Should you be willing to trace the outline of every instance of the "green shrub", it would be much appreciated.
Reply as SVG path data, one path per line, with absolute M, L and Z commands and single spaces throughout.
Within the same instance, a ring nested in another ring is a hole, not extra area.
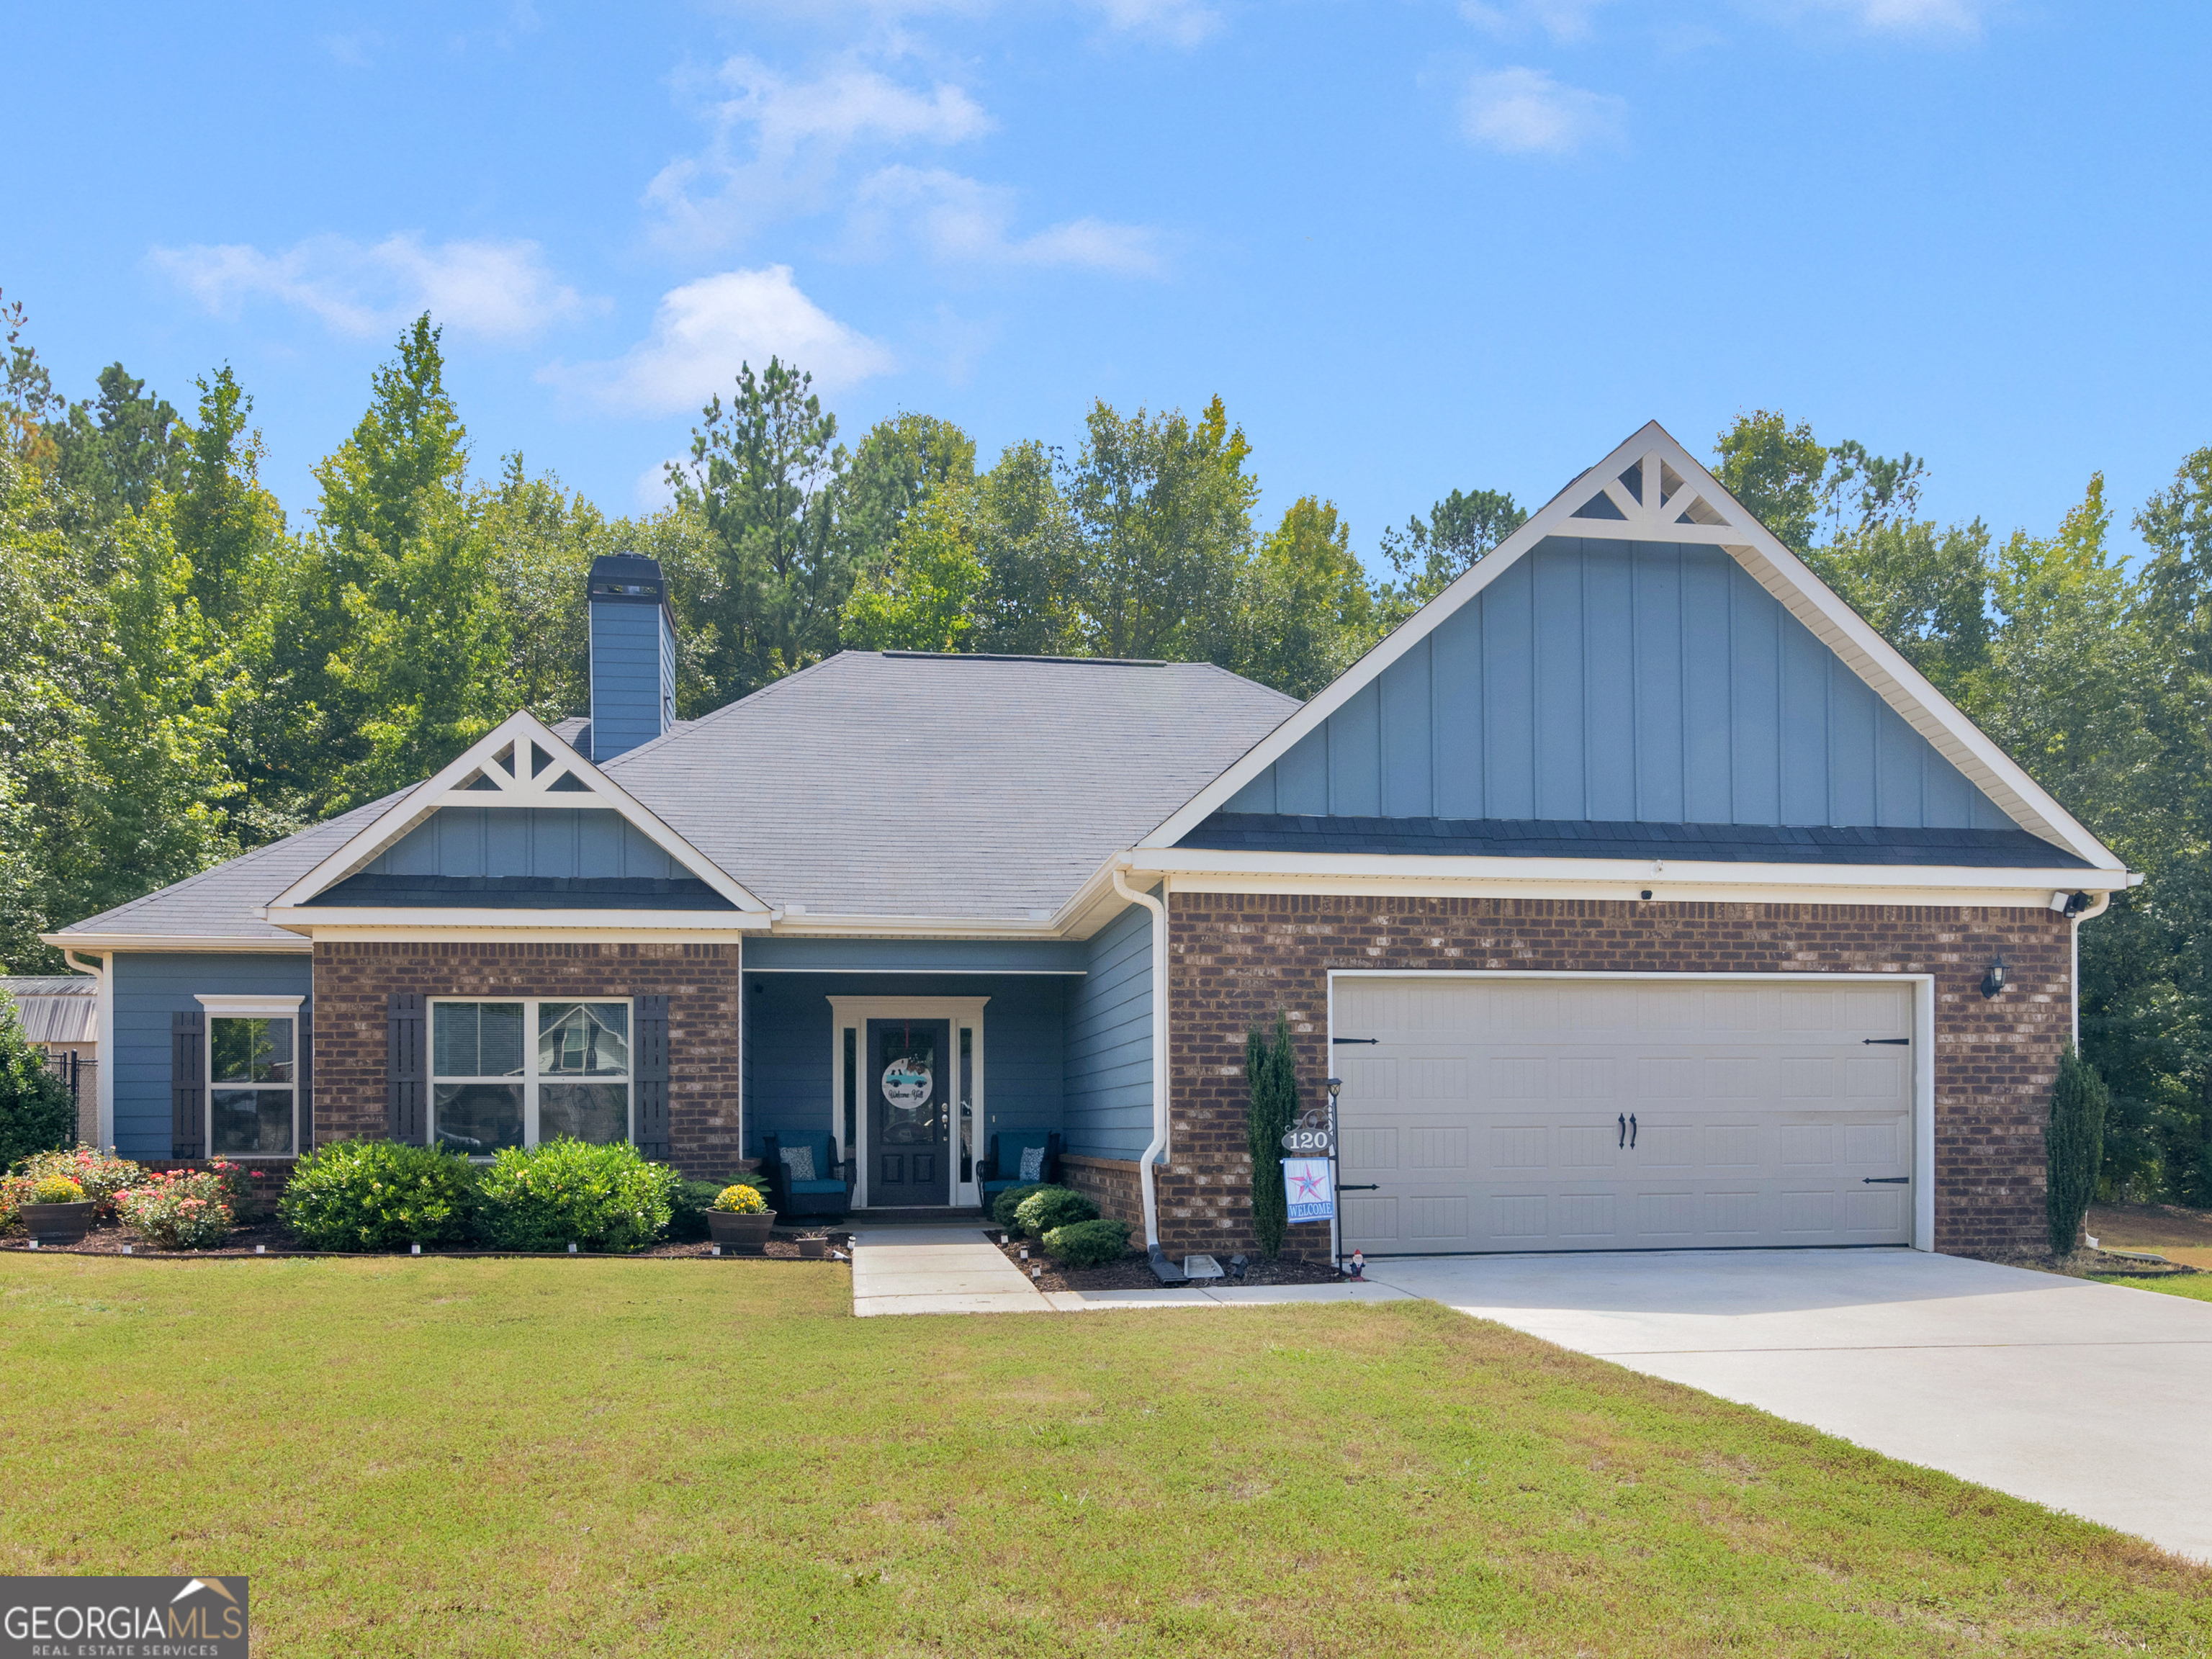
M 1271 1261 L 1279 1255 L 1288 1221 L 1287 1200 L 1282 1168 L 1282 1136 L 1295 1125 L 1299 1116 L 1295 1047 L 1286 1016 L 1279 1011 L 1273 1036 L 1256 1029 L 1248 1033 L 1246 1068 L 1249 1094 L 1247 1117 L 1248 1141 L 1252 1163 L 1251 1193 L 1253 1227 L 1261 1254 Z
M 672 1219 L 672 1199 L 679 1176 L 667 1165 L 648 1162 L 629 1143 L 599 1146 L 562 1138 L 531 1149 L 508 1148 L 499 1152 L 482 1178 L 481 1226 L 489 1241 L 503 1249 L 561 1251 L 573 1243 L 580 1249 L 623 1253 L 646 1248 L 663 1234 Z
M 1117 1261 L 1127 1253 L 1130 1224 L 1116 1220 L 1092 1219 L 1058 1226 L 1042 1236 L 1044 1251 L 1056 1261 L 1071 1267 L 1087 1267 Z
M 299 1163 L 276 1204 L 279 1218 L 307 1248 L 329 1251 L 374 1251 L 459 1242 L 468 1238 L 478 1202 L 478 1171 L 466 1158 L 439 1147 L 410 1146 L 387 1140 L 347 1139 L 325 1146 Z
M 722 1189 L 723 1183 L 682 1178 L 676 1183 L 671 1195 L 671 1218 L 667 1236 L 675 1240 L 695 1241 L 706 1238 L 709 1233 L 707 1214 Z
M 1016 1210 L 1020 1203 L 1043 1188 L 1043 1182 L 1014 1186 L 1002 1192 L 994 1199 L 992 1208 L 992 1218 L 997 1226 L 1009 1231 L 1019 1231 L 1019 1224 L 1016 1218 Z
M 1048 1186 L 1037 1188 L 1016 1206 L 1015 1218 L 1024 1233 L 1036 1238 L 1058 1227 L 1096 1220 L 1100 1214 L 1096 1204 L 1081 1194 L 1064 1187 Z
M 76 1133 L 76 1109 L 62 1081 L 46 1067 L 44 1056 L 25 1036 L 13 998 L 0 991 L 0 1169 L 6 1169 L 33 1156 L 70 1147 Z
M 2071 1045 L 2063 1054 L 2055 1083 L 2046 1140 L 2047 1166 L 2046 1215 L 2051 1250 L 2061 1256 L 2071 1254 L 2099 1181 L 2103 1155 L 2103 1130 L 2109 1099 L 2106 1084 Z

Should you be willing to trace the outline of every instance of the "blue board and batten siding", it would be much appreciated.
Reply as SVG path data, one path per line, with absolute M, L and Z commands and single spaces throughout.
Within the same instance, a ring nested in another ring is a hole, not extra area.
M 180 952 L 118 954 L 113 958 L 114 1051 L 112 1057 L 115 1146 L 125 1158 L 164 1159 L 172 1156 L 172 1015 L 199 1011 L 198 994 L 311 996 L 311 957 L 304 952 L 229 954 Z
M 2013 823 L 1729 556 L 1718 548 L 1551 538 L 1501 574 L 1226 804 L 1226 811 L 1300 815 L 2011 830 Z
M 592 759 L 600 763 L 659 737 L 672 724 L 676 677 L 676 643 L 664 609 L 657 604 L 595 601 L 591 605 Z
M 1141 1157 L 1152 1133 L 1151 911 L 1141 905 L 1131 905 L 1087 942 L 1087 973 L 1068 985 L 1066 1024 L 1064 1138 L 1066 1151 L 1091 1156 L 1133 1160 Z
M 617 812 L 607 808 L 443 807 L 366 866 L 362 874 L 393 876 L 683 878 L 693 875 Z

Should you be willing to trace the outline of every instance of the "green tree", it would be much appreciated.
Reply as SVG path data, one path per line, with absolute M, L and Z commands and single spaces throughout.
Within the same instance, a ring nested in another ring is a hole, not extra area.
M 27 309 L 21 301 L 7 302 L 0 295 L 0 329 L 4 329 L 4 380 L 0 380 L 0 439 L 20 462 L 36 467 L 52 466 L 57 454 L 47 429 L 50 418 L 65 406 L 53 391 L 51 374 L 23 337 L 27 321 Z
M 744 363 L 729 406 L 714 397 L 702 411 L 703 426 L 694 428 L 690 463 L 671 463 L 667 475 L 680 507 L 700 514 L 714 550 L 714 587 L 693 603 L 710 631 L 702 643 L 702 667 L 716 704 L 732 700 L 835 652 L 839 617 L 852 583 L 852 566 L 837 538 L 835 507 L 847 456 L 836 441 L 836 422 L 811 389 L 811 375 L 773 356 L 759 375 Z
M 2061 1056 L 2046 1127 L 2047 1182 L 2046 1206 L 2050 1247 L 2057 1256 L 2070 1255 L 2075 1248 L 2087 1210 L 2096 1195 L 2103 1157 L 2102 1138 L 2106 1107 L 2106 1085 L 2071 1044 Z
M 175 485 L 177 540 L 192 566 L 191 594 L 203 613 L 219 628 L 229 629 L 255 597 L 255 577 L 271 556 L 281 556 L 286 526 L 283 508 L 258 478 L 258 465 L 267 452 L 259 433 L 246 428 L 252 404 L 226 363 L 210 380 L 200 378 L 197 423 L 185 430 L 185 452 Z
M 947 484 L 931 491 L 903 520 L 882 564 L 856 583 L 845 605 L 841 624 L 845 644 L 859 649 L 954 652 L 966 648 L 990 577 L 976 547 L 977 491 L 971 485 Z
M 891 545 L 908 514 L 933 491 L 945 485 L 962 485 L 975 480 L 975 447 L 974 440 L 955 424 L 928 415 L 904 412 L 876 423 L 859 442 L 838 480 L 832 508 L 840 553 L 856 576 L 876 570 L 890 556 Z
M 1398 578 L 1395 585 L 1384 585 L 1379 596 L 1393 624 L 1427 603 L 1521 526 L 1528 518 L 1510 493 L 1489 490 L 1455 491 L 1433 504 L 1426 519 L 1409 517 L 1404 532 L 1386 529 L 1382 538 L 1382 551 Z
M 76 1115 L 66 1088 L 46 1064 L 42 1053 L 27 1040 L 14 998 L 0 991 L 0 1172 L 39 1152 L 66 1149 L 75 1143 Z
M 175 490 L 181 483 L 188 454 L 186 431 L 175 409 L 167 400 L 146 393 L 144 382 L 130 375 L 119 362 L 99 371 L 97 398 L 69 404 L 63 417 L 49 426 L 63 484 L 106 520 L 125 511 L 146 511 L 156 490 Z
M 1233 666 L 1239 672 L 1299 698 L 1310 698 L 1331 682 L 1381 637 L 1382 612 L 1334 503 L 1304 495 L 1291 505 L 1275 531 L 1262 539 L 1249 565 L 1244 622 L 1248 644 Z

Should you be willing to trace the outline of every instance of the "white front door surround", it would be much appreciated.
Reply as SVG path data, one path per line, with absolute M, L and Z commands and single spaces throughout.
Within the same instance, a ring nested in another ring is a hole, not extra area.
M 1348 1188 L 1340 1204 L 1339 1247 L 1393 1255 L 1905 1243 L 1929 1250 L 1933 1240 L 1933 980 L 1924 975 L 1338 971 L 1330 974 L 1330 1065 L 1342 1081 L 1340 1180 Z
M 973 1160 L 981 1154 L 980 1129 L 984 1119 L 984 1009 L 990 997 L 879 997 L 828 996 L 832 1012 L 830 1121 L 835 1136 L 855 1163 L 854 1207 L 868 1207 L 871 1165 L 866 1065 L 867 1024 L 872 1019 L 946 1020 L 950 1026 L 950 1063 L 955 1069 L 949 1091 L 953 1121 L 944 1203 L 947 1207 L 973 1206 L 979 1201 Z

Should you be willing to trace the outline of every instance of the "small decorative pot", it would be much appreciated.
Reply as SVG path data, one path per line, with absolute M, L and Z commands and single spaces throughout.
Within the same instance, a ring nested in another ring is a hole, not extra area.
M 91 1226 L 97 1205 L 90 1200 L 82 1201 L 46 1204 L 30 1203 L 21 1206 L 20 1212 L 27 1233 L 41 1246 L 74 1244 L 81 1242 Z
M 828 1244 L 827 1237 L 803 1237 L 797 1241 L 799 1258 L 805 1260 L 822 1260 L 825 1258 Z
M 744 1214 L 709 1210 L 707 1214 L 711 1242 L 721 1247 L 726 1254 L 763 1255 L 775 1219 L 775 1212 L 769 1211 Z

